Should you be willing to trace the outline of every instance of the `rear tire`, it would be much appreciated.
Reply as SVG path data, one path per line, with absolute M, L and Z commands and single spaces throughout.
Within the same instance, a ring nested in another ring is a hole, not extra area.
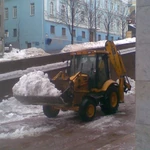
M 80 106 L 79 110 L 79 114 L 82 120 L 85 121 L 89 121 L 93 120 L 93 119 L 95 116 L 96 111 L 96 107 L 95 103 L 91 100 L 87 98 L 83 100 Z
M 56 109 L 52 106 L 48 105 L 44 105 L 43 108 L 43 112 L 45 115 L 46 116 L 49 118 L 53 118 L 57 116 L 58 115 L 60 110 L 58 109 Z
M 107 89 L 105 96 L 105 99 L 102 105 L 101 104 L 101 109 L 106 115 L 113 114 L 117 112 L 119 106 L 119 102 L 118 89 L 116 86 L 112 85 Z

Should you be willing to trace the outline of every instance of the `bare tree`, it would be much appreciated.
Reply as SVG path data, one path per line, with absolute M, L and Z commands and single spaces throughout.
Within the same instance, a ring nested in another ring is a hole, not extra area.
M 99 21 L 98 23 L 97 17 L 100 17 L 101 15 L 100 7 L 100 3 L 95 0 L 90 0 L 88 1 L 84 4 L 84 5 L 86 16 L 86 17 L 85 21 L 88 27 L 89 33 L 89 41 L 93 41 L 94 40 L 93 36 L 94 38 L 94 33 L 95 35 L 95 42 L 96 40 L 97 24 L 101 23 Z
M 113 26 L 113 23 L 116 18 L 117 14 L 116 10 L 114 9 L 114 5 L 112 1 L 110 5 L 108 5 L 108 0 L 105 0 L 105 5 L 106 9 L 107 10 L 103 11 L 103 17 L 102 15 L 103 20 L 103 23 L 106 31 L 107 37 L 106 35 L 107 38 L 106 39 L 108 40 L 110 35 L 111 25 Z
M 122 39 L 126 38 L 125 37 L 125 30 L 127 27 L 127 20 L 129 16 L 128 17 L 129 13 L 128 4 L 122 3 L 122 5 L 121 14 L 119 16 L 120 24 Z
M 68 27 L 71 37 L 71 44 L 75 43 L 74 42 L 74 38 L 73 40 L 74 34 L 74 27 L 79 25 L 80 23 L 80 19 L 79 19 L 80 17 L 79 16 L 81 15 L 82 5 L 82 1 L 80 0 L 61 0 L 59 6 L 59 11 L 57 13 L 57 17 L 58 21 L 64 24 Z

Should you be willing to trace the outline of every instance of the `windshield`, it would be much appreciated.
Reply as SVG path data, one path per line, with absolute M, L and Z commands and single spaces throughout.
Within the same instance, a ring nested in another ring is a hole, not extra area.
M 96 56 L 94 55 L 81 55 L 83 56 L 79 55 L 75 55 L 77 56 L 74 56 L 71 62 L 72 65 L 71 70 L 71 75 L 73 75 L 77 73 L 78 72 L 80 72 L 90 75 L 90 74 L 96 67 L 95 62 L 96 64 Z

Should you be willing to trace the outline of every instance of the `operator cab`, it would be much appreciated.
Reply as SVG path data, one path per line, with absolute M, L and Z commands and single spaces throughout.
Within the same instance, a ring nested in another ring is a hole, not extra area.
M 78 53 L 74 53 L 71 60 L 71 68 L 70 75 L 72 76 L 77 73 L 80 72 L 83 74 L 84 74 L 88 75 L 89 81 L 89 88 L 101 88 L 104 83 L 109 79 L 108 59 L 108 54 L 106 53 L 101 53 L 95 52 L 91 53 L 87 52 L 88 53 L 82 52 Z

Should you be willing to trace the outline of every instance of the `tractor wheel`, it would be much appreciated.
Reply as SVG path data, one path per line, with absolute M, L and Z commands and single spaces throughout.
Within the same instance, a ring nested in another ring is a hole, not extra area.
M 45 115 L 46 116 L 49 118 L 53 118 L 57 116 L 60 110 L 58 109 L 56 109 L 52 106 L 48 105 L 44 105 L 43 108 L 43 112 Z
M 116 113 L 118 109 L 119 105 L 119 101 L 118 90 L 116 86 L 112 85 L 107 89 L 105 96 L 105 99 L 102 105 L 101 106 L 101 110 L 107 115 Z
M 80 106 L 79 110 L 79 114 L 82 120 L 85 121 L 89 121 L 93 120 L 93 119 L 95 116 L 96 111 L 96 107 L 95 103 L 91 100 L 87 98 L 83 100 Z

